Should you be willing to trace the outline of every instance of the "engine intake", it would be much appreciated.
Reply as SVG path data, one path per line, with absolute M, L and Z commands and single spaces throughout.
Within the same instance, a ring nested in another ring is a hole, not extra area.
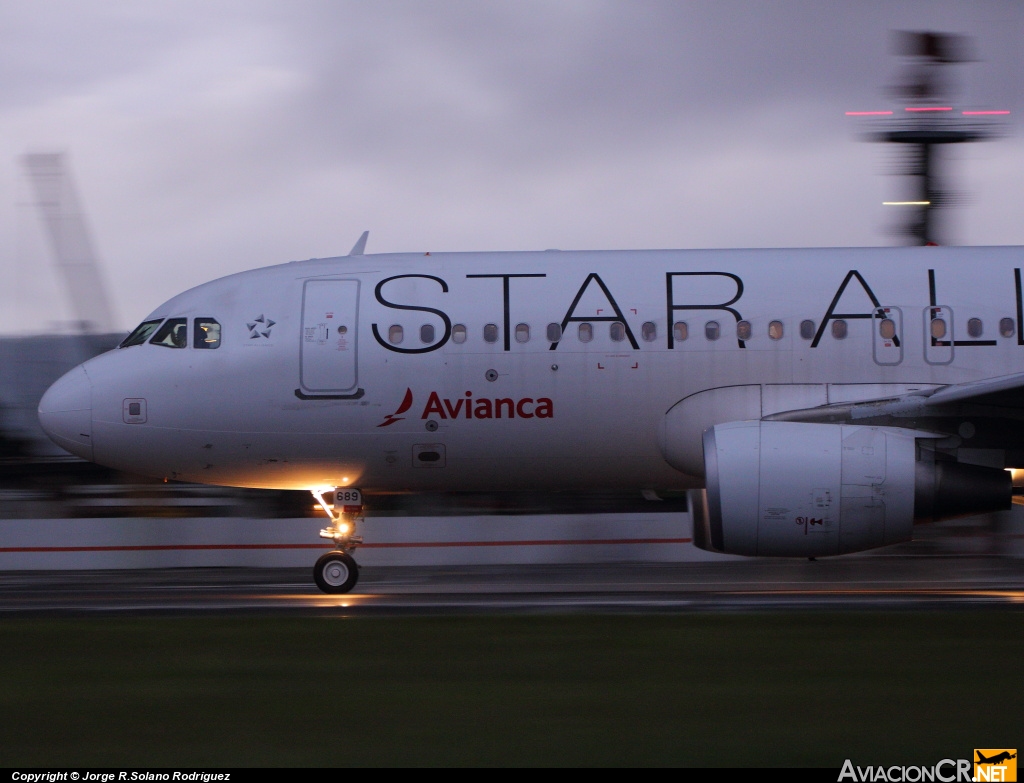
M 919 433 L 913 430 L 850 425 L 763 421 L 745 421 L 717 425 L 704 432 L 704 455 L 707 490 L 706 514 L 694 517 L 694 539 L 696 546 L 710 551 L 757 556 L 825 556 L 854 552 L 910 540 L 914 523 L 1008 509 L 1012 498 L 1011 474 L 1001 469 L 936 460 L 934 451 L 918 446 Z

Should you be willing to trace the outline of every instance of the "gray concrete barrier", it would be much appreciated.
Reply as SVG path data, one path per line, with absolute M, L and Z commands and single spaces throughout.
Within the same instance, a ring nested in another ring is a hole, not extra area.
M 388 517 L 366 518 L 356 529 L 366 542 L 357 552 L 358 561 L 364 566 L 554 563 L 670 562 L 724 561 L 734 558 L 703 552 L 692 545 L 692 525 L 689 513 L 646 513 L 626 514 L 575 514 Z M 317 535 L 326 521 L 318 518 L 272 519 L 229 517 L 175 518 L 129 517 L 82 519 L 0 519 L 0 570 L 119 569 L 186 567 L 305 567 L 332 546 Z M 917 528 L 915 542 L 875 551 L 883 555 L 989 554 L 1024 556 L 1024 507 L 1017 506 L 1011 511 Z
M 365 542 L 357 554 L 362 565 L 456 565 L 501 563 L 676 562 L 717 558 L 692 546 L 690 515 L 675 513 L 640 513 L 632 515 L 611 514 L 426 517 L 383 517 L 362 521 L 356 529 Z M 324 519 L 256 519 L 217 517 L 213 518 L 180 518 L 22 519 L 0 521 L 0 570 L 147 568 L 225 566 L 278 567 L 311 565 L 322 552 L 330 551 L 331 543 L 318 537 Z

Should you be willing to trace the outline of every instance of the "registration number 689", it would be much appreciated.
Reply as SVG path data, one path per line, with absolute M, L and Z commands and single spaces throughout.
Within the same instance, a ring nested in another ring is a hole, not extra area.
M 346 513 L 354 513 L 360 511 L 362 507 L 362 494 L 360 490 L 356 489 L 338 489 L 335 493 L 335 506 L 343 506 Z

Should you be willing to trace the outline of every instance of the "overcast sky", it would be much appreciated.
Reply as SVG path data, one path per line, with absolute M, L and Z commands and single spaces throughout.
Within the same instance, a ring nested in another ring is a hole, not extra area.
M 953 150 L 951 168 L 970 203 L 950 216 L 951 237 L 959 244 L 1024 244 L 1024 140 L 1019 126 L 1024 6 L 1018 2 L 664 2 L 626 1 L 272 2 L 61 2 L 5 0 L 0 9 L 0 333 L 40 332 L 75 317 L 62 284 L 54 272 L 17 156 L 27 152 L 67 152 L 121 326 L 126 330 L 162 301 L 192 285 L 237 271 L 296 259 L 346 254 L 363 229 L 371 230 L 368 252 L 490 249 L 838 246 L 893 244 L 883 200 L 901 195 L 899 179 L 887 175 L 891 152 L 857 140 L 858 125 L 844 111 L 893 107 L 881 90 L 896 80 L 900 63 L 891 53 L 891 29 L 969 33 L 981 62 L 961 67 L 964 90 L 956 106 L 1009 109 L 1013 120 L 1004 139 Z

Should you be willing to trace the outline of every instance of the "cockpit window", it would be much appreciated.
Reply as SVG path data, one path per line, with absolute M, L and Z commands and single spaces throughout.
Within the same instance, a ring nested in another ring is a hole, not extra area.
M 150 337 L 164 319 L 156 319 L 143 322 L 124 340 L 120 343 L 119 348 L 125 348 L 144 343 Z
M 151 344 L 174 348 L 185 348 L 187 345 L 187 319 L 183 318 L 173 318 L 167 320 L 150 341 Z
M 196 318 L 194 321 L 194 348 L 199 349 L 213 349 L 218 348 L 221 342 L 221 325 L 214 318 Z

